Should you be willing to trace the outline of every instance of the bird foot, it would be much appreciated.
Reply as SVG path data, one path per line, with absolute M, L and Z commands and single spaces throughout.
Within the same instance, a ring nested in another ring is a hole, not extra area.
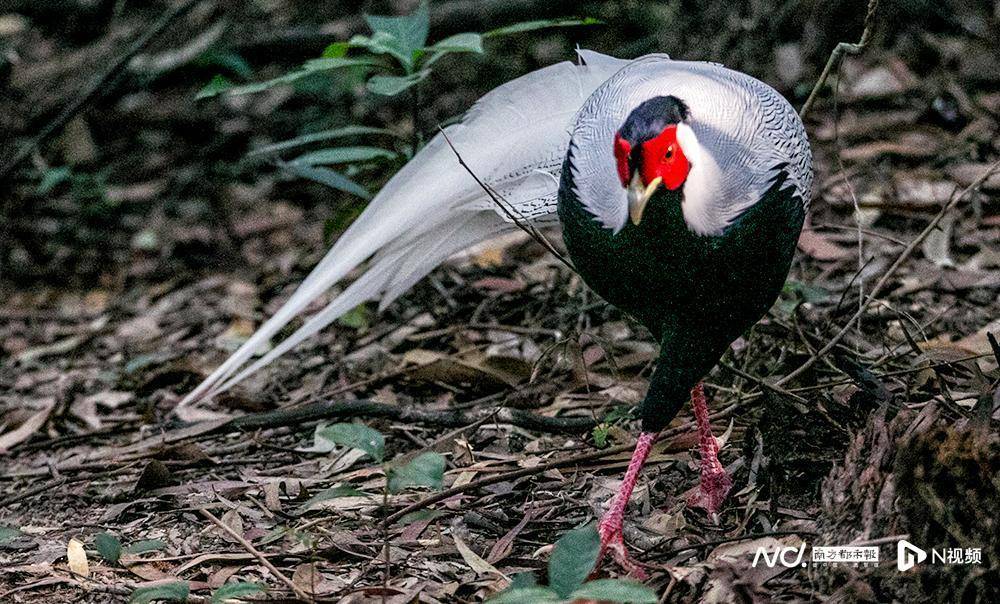
M 706 510 L 711 517 L 715 518 L 732 486 L 732 480 L 721 466 L 717 464 L 711 464 L 702 469 L 699 486 L 688 496 L 687 503 L 689 507 L 697 507 Z
M 603 518 L 599 524 L 598 531 L 601 541 L 597 564 L 594 570 L 595 574 L 606 554 L 610 553 L 615 562 L 628 574 L 640 580 L 648 578 L 647 573 L 642 569 L 641 565 L 632 559 L 628 553 L 624 542 L 621 523 L 616 523 L 613 519 Z

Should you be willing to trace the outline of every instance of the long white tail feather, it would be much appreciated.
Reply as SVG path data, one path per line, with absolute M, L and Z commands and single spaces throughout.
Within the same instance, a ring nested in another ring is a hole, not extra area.
M 252 374 L 361 303 L 382 296 L 381 308 L 398 297 L 445 259 L 466 248 L 515 227 L 460 164 L 440 133 L 391 179 L 294 292 L 287 302 L 215 371 L 181 401 L 182 406 L 220 393 Z M 579 52 L 583 65 L 564 62 L 529 73 L 486 94 L 470 109 L 462 123 L 448 127 L 445 132 L 473 173 L 505 196 L 521 216 L 533 221 L 553 222 L 558 178 L 569 140 L 573 118 L 590 93 L 628 62 L 585 50 Z M 372 259 L 366 272 L 293 334 L 244 369 L 249 360 L 267 347 L 271 338 L 317 298 L 362 263 Z
M 411 246 L 401 246 L 374 262 L 370 268 L 324 308 L 310 318 L 297 330 L 273 349 L 219 386 L 209 391 L 206 397 L 213 396 L 238 383 L 315 334 L 362 302 L 381 295 L 380 306 L 381 310 L 437 266 L 441 260 L 497 234 L 517 228 L 500 220 L 498 216 L 484 213 L 468 213 L 466 221 L 448 225 L 450 229 L 425 233 L 420 241 Z M 415 248 L 424 251 L 423 255 L 409 254 Z

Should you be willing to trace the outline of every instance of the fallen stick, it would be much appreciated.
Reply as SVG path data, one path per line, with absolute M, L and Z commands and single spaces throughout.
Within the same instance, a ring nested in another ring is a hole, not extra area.
M 380 418 L 451 428 L 462 427 L 490 417 L 499 423 L 509 424 L 525 429 L 544 432 L 576 432 L 592 428 L 599 423 L 599 419 L 587 416 L 571 417 L 549 417 L 518 409 L 492 407 L 468 412 L 455 410 L 431 411 L 412 406 L 401 406 L 367 400 L 352 401 L 322 401 L 300 407 L 249 414 L 235 418 L 217 427 L 213 432 L 233 430 L 248 430 L 297 425 L 317 420 L 351 418 L 355 417 Z
M 295 595 L 304 601 L 310 602 L 314 600 L 291 580 L 279 570 L 258 550 L 240 534 L 235 531 L 206 509 L 201 509 L 198 511 L 220 529 L 235 540 L 249 553 L 259 561 L 280 581 L 290 588 Z

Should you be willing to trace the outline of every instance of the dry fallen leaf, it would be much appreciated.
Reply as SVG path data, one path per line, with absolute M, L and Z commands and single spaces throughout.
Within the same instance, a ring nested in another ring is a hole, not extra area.
M 85 577 L 89 577 L 89 566 L 86 553 L 82 543 L 74 538 L 69 541 L 67 547 L 67 558 L 69 567 L 72 572 L 78 575 Z
M 856 253 L 849 248 L 841 246 L 833 242 L 825 235 L 812 230 L 803 230 L 798 241 L 798 247 L 806 254 L 820 261 L 828 261 L 839 260 L 853 255 Z
M 0 453 L 4 453 L 12 447 L 28 439 L 44 425 L 54 407 L 56 402 L 55 398 L 50 398 L 42 401 L 42 408 L 26 420 L 18 427 L 4 434 L 0 435 Z
M 233 509 L 230 509 L 223 514 L 220 521 L 229 528 L 236 534 L 242 536 L 244 535 L 244 527 L 242 518 L 237 510 Z M 221 531 L 220 536 L 227 541 L 233 542 L 237 542 L 236 539 L 227 533 Z
M 466 564 L 480 576 L 492 574 L 495 576 L 502 576 L 504 575 L 491 564 L 472 551 L 457 534 L 452 534 L 455 545 Z

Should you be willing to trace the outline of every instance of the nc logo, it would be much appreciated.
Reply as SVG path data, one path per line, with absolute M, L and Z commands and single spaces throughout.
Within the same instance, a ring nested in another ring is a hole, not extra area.
M 756 567 L 763 557 L 764 564 L 769 568 L 773 568 L 776 564 L 780 562 L 782 566 L 789 568 L 800 566 L 805 567 L 806 563 L 803 560 L 806 545 L 804 541 L 798 548 L 792 547 L 780 547 L 776 546 L 773 551 L 769 553 L 765 547 L 758 547 L 751 565 Z M 794 556 L 790 560 L 788 556 Z
M 911 569 L 917 564 L 923 562 L 927 557 L 927 553 L 923 550 L 917 547 L 905 540 L 900 540 L 897 544 L 897 566 L 899 571 L 905 571 Z

